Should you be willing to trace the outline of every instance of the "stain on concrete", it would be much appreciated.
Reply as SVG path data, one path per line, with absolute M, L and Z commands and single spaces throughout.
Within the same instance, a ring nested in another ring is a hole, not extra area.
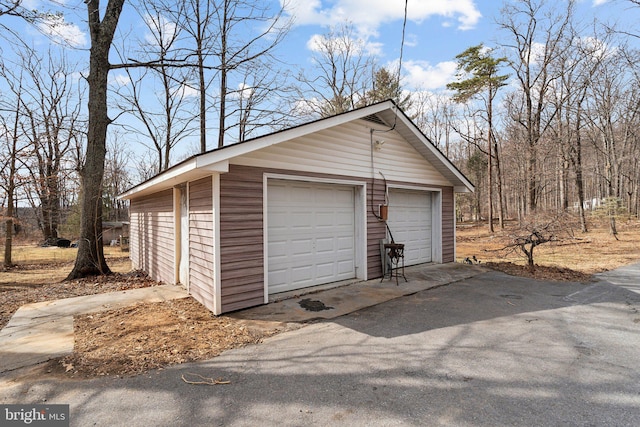
M 308 311 L 319 312 L 317 311 L 329 310 L 334 309 L 334 307 L 326 306 L 322 301 L 316 300 L 312 300 L 308 298 L 304 298 L 299 303 L 300 307 L 301 307 Z

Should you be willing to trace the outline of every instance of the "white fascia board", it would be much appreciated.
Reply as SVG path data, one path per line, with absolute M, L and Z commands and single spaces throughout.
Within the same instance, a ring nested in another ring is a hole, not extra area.
M 164 190 L 191 180 L 195 180 L 214 173 L 227 173 L 229 170 L 229 160 L 217 162 L 203 162 L 203 159 L 196 157 L 167 170 L 165 173 L 160 174 L 120 195 L 117 199 L 129 199 Z
M 216 162 L 206 161 L 208 159 L 197 157 L 196 160 L 196 168 L 200 170 L 213 172 L 224 173 L 228 173 L 229 169 L 229 160 L 225 160 Z
M 171 181 L 175 181 L 175 179 L 187 173 L 196 169 L 197 165 L 196 159 L 193 158 L 167 170 L 166 172 L 156 176 L 141 184 L 132 188 L 124 193 L 118 196 L 118 199 L 129 199 L 140 193 L 146 193 L 150 190 L 160 185 Z
M 472 190 L 465 186 L 454 186 L 454 192 L 457 193 L 469 193 L 473 192 Z

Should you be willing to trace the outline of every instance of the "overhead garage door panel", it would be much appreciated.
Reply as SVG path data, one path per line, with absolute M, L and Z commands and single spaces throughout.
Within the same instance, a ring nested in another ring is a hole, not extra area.
M 431 192 L 394 189 L 389 190 L 389 217 L 388 224 L 395 242 L 405 244 L 405 265 L 413 265 L 432 261 L 432 215 Z
M 269 293 L 276 293 L 355 277 L 355 224 L 354 189 L 349 186 L 273 180 L 268 184 L 268 271 Z

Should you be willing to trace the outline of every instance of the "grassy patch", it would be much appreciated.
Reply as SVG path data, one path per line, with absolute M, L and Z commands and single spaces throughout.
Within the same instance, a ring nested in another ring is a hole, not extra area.
M 0 289 L 9 286 L 32 286 L 63 281 L 72 269 L 77 253 L 77 248 L 42 247 L 31 245 L 14 246 L 12 253 L 12 259 L 16 267 L 0 273 Z M 117 247 L 104 247 L 106 260 L 113 272 L 125 273 L 131 270 L 131 265 L 128 252 L 123 252 Z M 4 251 L 0 251 L 0 256 L 4 257 Z

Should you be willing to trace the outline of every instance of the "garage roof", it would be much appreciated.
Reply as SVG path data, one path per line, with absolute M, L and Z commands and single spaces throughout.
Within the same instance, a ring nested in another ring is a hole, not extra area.
M 355 120 L 362 119 L 389 126 L 397 132 L 426 159 L 448 180 L 453 184 L 456 192 L 474 192 L 474 186 L 449 160 L 417 127 L 393 101 L 388 100 L 379 103 L 283 130 L 212 150 L 189 158 L 142 183 L 137 185 L 120 195 L 120 199 L 129 199 L 164 190 L 184 182 L 207 176 L 214 172 L 228 172 L 230 159 L 254 151 Z

